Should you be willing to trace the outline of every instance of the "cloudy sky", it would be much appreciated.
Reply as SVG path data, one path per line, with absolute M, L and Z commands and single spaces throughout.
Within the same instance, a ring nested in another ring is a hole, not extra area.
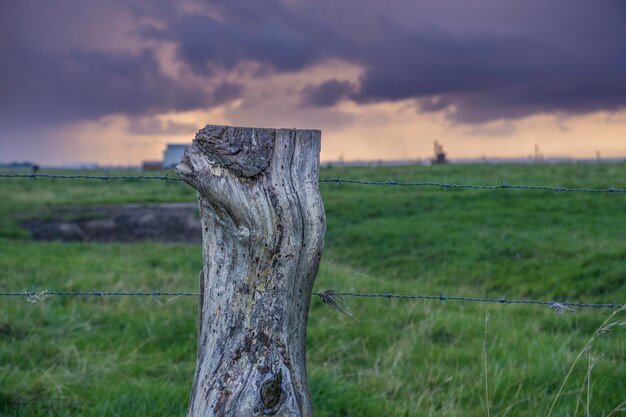
M 431 155 L 434 140 L 441 141 L 451 157 L 517 157 L 531 155 L 536 144 L 547 156 L 595 157 L 597 150 L 604 156 L 626 156 L 626 2 L 622 0 L 256 0 L 180 1 L 107 0 L 1 0 L 0 5 L 0 161 L 29 160 L 47 165 L 89 160 L 103 164 L 134 164 L 146 159 L 159 159 L 165 143 L 189 143 L 198 129 L 208 123 L 253 126 L 323 129 L 323 160 L 425 158 Z

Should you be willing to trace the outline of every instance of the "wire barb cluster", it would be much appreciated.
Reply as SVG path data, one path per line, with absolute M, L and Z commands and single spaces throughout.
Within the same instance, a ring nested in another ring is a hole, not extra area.
M 613 187 L 603 188 L 583 188 L 559 187 L 536 185 L 513 185 L 503 182 L 497 185 L 484 185 L 462 184 L 431 182 L 402 182 L 393 180 L 385 181 L 369 181 L 354 179 L 345 179 L 338 177 L 336 178 L 319 178 L 320 183 L 356 184 L 361 185 L 390 186 L 413 187 L 437 187 L 445 189 L 483 189 L 487 190 L 498 189 L 541 190 L 560 192 L 580 192 L 603 193 L 626 193 L 626 189 Z M 143 175 L 125 176 L 95 175 L 71 175 L 39 174 L 31 173 L 29 174 L 0 174 L 0 178 L 9 178 L 36 179 L 40 178 L 76 180 L 83 179 L 90 179 L 103 181 L 122 180 L 152 180 L 168 182 L 171 181 L 182 181 L 181 178 L 165 176 L 147 176 Z

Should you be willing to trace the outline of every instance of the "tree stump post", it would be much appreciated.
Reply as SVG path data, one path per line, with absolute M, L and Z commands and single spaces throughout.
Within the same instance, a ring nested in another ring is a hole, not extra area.
M 188 417 L 223 416 L 313 416 L 306 374 L 305 337 L 311 293 L 321 257 L 325 227 L 325 217 L 318 185 L 321 131 L 315 130 L 249 128 L 208 125 L 197 133 L 195 140 L 186 149 L 177 171 L 183 180 L 198 191 L 203 238 L 204 266 L 200 276 L 199 326 L 197 364 L 188 411 Z

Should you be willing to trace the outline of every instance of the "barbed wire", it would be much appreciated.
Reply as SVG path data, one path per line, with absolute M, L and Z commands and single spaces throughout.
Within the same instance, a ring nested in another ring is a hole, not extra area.
M 450 301 L 479 302 L 488 303 L 511 304 L 529 304 L 549 306 L 559 313 L 574 308 L 596 308 L 615 309 L 623 307 L 626 303 L 619 304 L 617 303 L 596 303 L 574 302 L 564 301 L 560 302 L 554 301 L 545 301 L 529 299 L 486 298 L 473 297 L 435 295 L 404 295 L 381 293 L 368 293 L 340 292 L 332 290 L 327 290 L 321 293 L 312 293 L 319 296 L 324 302 L 324 297 L 332 296 L 347 297 L 381 298 L 390 299 L 406 299 L 421 300 Z
M 513 185 L 503 182 L 498 185 L 482 185 L 462 184 L 431 182 L 401 182 L 392 180 L 386 181 L 368 181 L 351 179 L 333 178 L 323 178 L 318 182 L 333 183 L 343 183 L 364 185 L 387 186 L 416 187 L 424 186 L 429 187 L 438 187 L 446 189 L 511 189 L 534 190 L 545 190 L 557 192 L 591 192 L 614 193 L 625 193 L 626 189 L 612 187 L 604 188 L 585 188 L 557 187 L 537 185 Z
M 345 310 L 341 301 L 342 297 L 353 297 L 419 300 L 476 302 L 506 304 L 530 304 L 547 306 L 560 313 L 578 308 L 591 308 L 616 309 L 624 307 L 626 303 L 593 303 L 562 301 L 546 301 L 527 299 L 487 298 L 439 295 L 409 295 L 382 293 L 366 293 L 344 292 L 328 289 L 320 292 L 312 292 L 312 295 L 318 296 L 323 302 L 341 311 Z M 146 292 L 100 291 L 96 290 L 88 291 L 44 291 L 0 292 L 0 297 L 25 297 L 27 301 L 34 302 L 43 301 L 49 296 L 91 296 L 95 297 L 116 296 L 147 296 L 151 297 L 168 296 L 180 297 L 185 296 L 199 296 L 197 292 L 150 291 Z
M 168 175 L 158 176 L 134 175 L 121 175 L 117 176 L 105 175 L 73 175 L 51 174 L 39 174 L 32 173 L 28 174 L 0 174 L 0 178 L 10 178 L 33 179 L 43 178 L 48 179 L 63 179 L 68 180 L 89 179 L 105 181 L 124 180 L 153 180 L 169 182 L 170 181 L 182 181 L 182 179 L 175 177 L 169 177 Z
M 53 291 L 43 290 L 44 291 L 4 292 L 0 292 L 0 296 L 13 297 L 11 296 L 28 298 L 31 297 L 44 296 L 59 295 L 64 296 L 69 295 L 88 296 L 92 296 L 96 297 L 101 296 L 182 296 L 197 296 L 200 294 L 196 292 L 174 292 L 160 291 L 144 292 L 100 291 L 96 290 L 90 291 Z
M 370 181 L 354 179 L 345 179 L 339 177 L 335 178 L 321 178 L 317 181 L 323 183 L 354 184 L 363 185 L 386 186 L 415 187 L 436 187 L 446 189 L 481 189 L 485 190 L 502 189 L 537 190 L 541 190 L 559 192 L 580 192 L 603 193 L 626 193 L 626 189 L 613 187 L 601 188 L 587 188 L 563 187 L 536 185 L 515 185 L 504 182 L 497 185 L 482 185 L 433 182 L 428 181 L 420 182 L 402 182 L 393 180 L 385 181 Z M 39 174 L 31 173 L 29 174 L 0 174 L 0 178 L 10 178 L 33 179 L 43 178 L 48 179 L 60 179 L 69 180 L 88 179 L 104 181 L 127 180 L 152 180 L 168 182 L 171 181 L 183 181 L 179 177 L 159 176 L 131 175 L 110 176 L 112 175 L 75 175 Z

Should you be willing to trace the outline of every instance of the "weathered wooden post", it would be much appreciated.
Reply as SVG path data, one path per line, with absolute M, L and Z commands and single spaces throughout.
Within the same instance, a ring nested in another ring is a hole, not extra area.
M 197 365 L 188 412 L 188 417 L 211 416 L 313 416 L 306 374 L 305 341 L 308 312 L 312 288 L 322 253 L 325 219 L 318 183 L 321 132 L 317 130 L 248 128 L 209 125 L 199 131 L 176 169 L 182 179 L 198 191 L 203 237 L 204 266 L 200 276 L 199 330 Z

